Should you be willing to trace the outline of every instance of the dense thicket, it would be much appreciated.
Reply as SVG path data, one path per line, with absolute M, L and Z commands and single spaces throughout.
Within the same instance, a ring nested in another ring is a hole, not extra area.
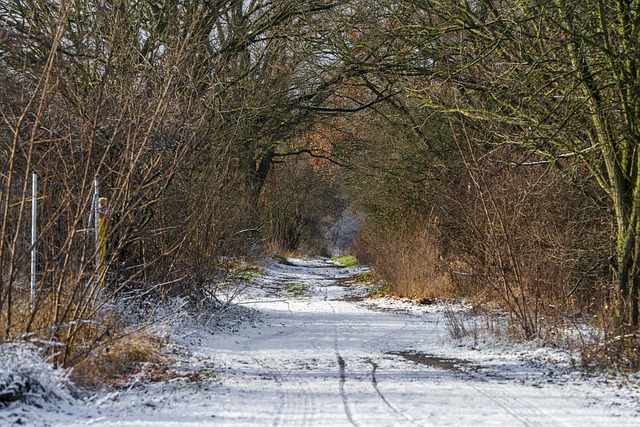
M 129 310 L 125 302 L 152 307 L 144 302 L 181 296 L 200 302 L 206 287 L 216 283 L 223 256 L 251 254 L 270 235 L 287 249 L 299 246 L 310 215 L 298 212 L 306 200 L 286 200 L 287 205 L 265 198 L 264 186 L 283 158 L 323 156 L 324 147 L 315 147 L 303 136 L 317 119 L 319 109 L 342 82 L 345 66 L 323 52 L 320 45 L 332 29 L 320 19 L 324 11 L 337 7 L 339 3 L 316 1 L 237 1 L 203 2 L 181 1 L 86 1 L 13 0 L 0 4 L 0 102 L 3 117 L 0 126 L 0 210 L 0 324 L 3 339 L 29 338 L 52 344 L 59 361 L 67 364 L 94 352 L 98 345 L 117 336 L 115 326 Z M 30 298 L 31 172 L 38 174 L 37 273 L 34 298 Z M 108 199 L 106 235 L 97 237 L 91 221 L 96 177 L 100 194 Z M 273 180 L 275 198 L 282 194 L 298 195 L 300 188 Z M 294 225 L 283 224 L 282 215 L 293 215 Z M 106 254 L 100 253 L 103 242 L 108 248 Z M 286 181 L 286 169 L 278 179 Z M 304 188 L 307 199 L 314 193 Z
M 613 3 L 560 1 L 468 2 L 438 1 L 378 2 L 375 7 L 379 22 L 367 34 L 367 49 L 341 50 L 347 61 L 376 72 L 364 83 L 379 88 L 390 82 L 402 93 L 377 109 L 378 117 L 364 119 L 376 131 L 368 133 L 356 166 L 356 200 L 367 217 L 360 252 L 398 285 L 397 290 L 408 295 L 442 295 L 454 287 L 458 295 L 472 293 L 486 305 L 504 307 L 511 316 L 513 332 L 524 337 L 549 336 L 569 312 L 586 316 L 598 315 L 615 329 L 638 326 L 637 204 L 639 98 L 637 93 L 638 1 L 618 1 Z
M 0 324 L 3 340 L 28 337 L 61 347 L 56 356 L 65 364 L 92 354 L 99 343 L 112 339 L 125 301 L 141 304 L 149 299 L 185 297 L 202 302 L 223 270 L 222 260 L 267 250 L 330 252 L 330 231 L 345 209 L 358 214 L 362 227 L 357 251 L 402 295 L 421 297 L 471 297 L 482 306 L 507 310 L 513 334 L 524 337 L 550 337 L 565 319 L 596 315 L 612 328 L 636 327 L 639 322 L 640 264 L 640 185 L 638 64 L 640 16 L 638 0 L 617 0 L 610 5 L 598 0 L 457 1 L 451 0 L 351 0 L 89 1 L 10 0 L 0 4 L 0 165 L 0 229 Z M 31 172 L 39 175 L 36 293 L 29 299 Z M 89 216 L 94 205 L 94 178 L 109 201 L 106 254 L 101 254 Z
M 405 11 L 411 14 L 416 27 L 400 27 L 397 32 L 417 48 L 407 58 L 407 64 L 417 63 L 412 57 L 417 53 L 418 62 L 428 56 L 434 61 L 427 66 L 408 66 L 417 73 L 427 75 L 433 83 L 414 92 L 424 107 L 446 112 L 458 123 L 453 127 L 457 140 L 474 147 L 489 144 L 495 147 L 507 145 L 517 149 L 521 158 L 504 160 L 526 165 L 538 162 L 559 168 L 597 204 L 610 209 L 615 229 L 611 267 L 615 284 L 618 324 L 638 324 L 638 225 L 638 125 L 640 106 L 637 90 L 638 71 L 636 54 L 639 47 L 638 2 L 625 0 L 608 6 L 602 2 L 538 1 L 503 3 L 491 2 L 463 3 L 443 1 L 409 3 Z M 582 184 L 574 165 L 581 167 L 581 173 L 598 184 L 599 190 L 592 190 Z M 483 183 L 476 179 L 474 183 L 482 189 Z M 439 87 L 438 94 L 433 93 L 434 84 Z M 477 161 L 473 158 L 470 164 L 475 169 Z

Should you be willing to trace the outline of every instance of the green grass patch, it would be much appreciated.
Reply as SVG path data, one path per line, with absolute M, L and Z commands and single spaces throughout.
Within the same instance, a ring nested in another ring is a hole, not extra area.
M 265 271 L 261 269 L 248 269 L 240 271 L 239 275 L 244 278 L 249 280 L 257 278 L 263 276 L 265 273 Z
M 376 282 L 380 280 L 378 276 L 372 271 L 366 271 L 353 275 L 349 281 L 350 283 L 357 284 L 367 284 Z
M 309 289 L 309 286 L 301 283 L 297 283 L 293 282 L 295 283 L 289 283 L 284 286 L 284 290 L 287 292 L 292 296 L 296 297 L 300 297 L 304 295 Z
M 336 263 L 343 267 L 352 267 L 360 265 L 356 257 L 351 255 L 347 255 L 349 256 L 340 256 L 332 257 L 331 260 Z
M 370 298 L 375 299 L 385 297 L 391 295 L 392 295 L 392 290 L 390 287 L 382 285 L 374 284 L 372 286 L 367 289 L 367 296 Z
M 385 284 L 383 280 L 373 271 L 366 271 L 352 276 L 348 283 L 352 285 L 364 288 L 367 297 L 375 299 L 391 295 L 393 294 L 392 289 L 389 285 Z
M 364 290 L 367 297 L 374 299 L 392 295 L 392 288 L 384 283 L 384 282 L 374 271 L 366 271 L 354 275 L 346 282 L 348 285 L 357 287 Z

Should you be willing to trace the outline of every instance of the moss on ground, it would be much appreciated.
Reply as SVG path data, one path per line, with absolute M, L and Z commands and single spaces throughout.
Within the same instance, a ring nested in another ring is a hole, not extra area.
M 346 255 L 348 256 L 336 256 L 331 258 L 331 260 L 343 267 L 351 267 L 358 266 L 359 262 L 356 257 L 351 255 Z

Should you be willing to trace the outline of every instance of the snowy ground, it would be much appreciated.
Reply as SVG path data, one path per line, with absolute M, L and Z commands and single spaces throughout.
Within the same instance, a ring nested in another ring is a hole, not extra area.
M 527 349 L 501 345 L 470 347 L 452 340 L 446 330 L 442 305 L 418 306 L 399 301 L 360 299 L 365 290 L 345 285 L 345 279 L 360 270 L 340 268 L 326 259 L 290 259 L 292 265 L 272 264 L 254 287 L 249 288 L 237 302 L 250 320 L 228 328 L 175 329 L 172 341 L 177 353 L 177 369 L 198 373 L 198 381 L 173 380 L 156 383 L 140 382 L 117 392 L 103 392 L 80 401 L 62 398 L 32 406 L 17 403 L 0 410 L 0 425 L 103 426 L 469 426 L 640 426 L 640 406 L 638 386 L 605 380 L 601 377 L 585 377 L 571 366 L 571 356 L 549 349 Z

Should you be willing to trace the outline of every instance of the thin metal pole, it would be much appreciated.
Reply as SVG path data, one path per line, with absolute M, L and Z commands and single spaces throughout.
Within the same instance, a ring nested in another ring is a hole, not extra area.
M 30 292 L 30 301 L 32 310 L 35 306 L 37 270 L 37 250 L 36 246 L 37 238 L 37 206 L 38 184 L 38 176 L 35 171 L 32 174 L 32 210 L 31 233 L 31 269 Z
M 94 195 L 93 204 L 92 211 L 93 209 L 94 231 L 94 239 L 96 254 L 95 262 L 97 268 L 100 264 L 100 252 L 99 229 L 99 214 L 98 210 L 99 196 L 99 179 L 97 175 L 94 180 Z

